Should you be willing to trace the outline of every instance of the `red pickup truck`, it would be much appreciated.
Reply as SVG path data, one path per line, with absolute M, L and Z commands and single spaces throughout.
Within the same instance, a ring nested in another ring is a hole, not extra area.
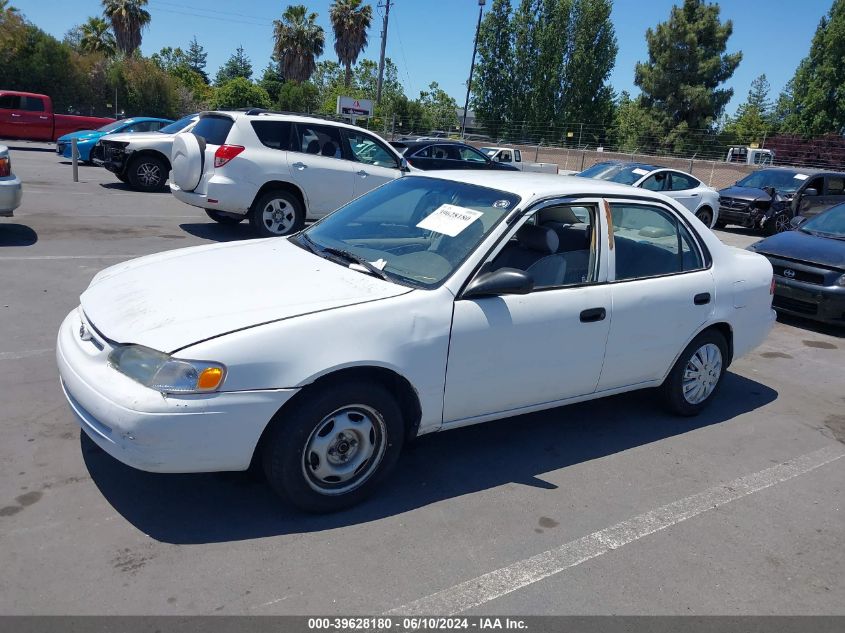
M 54 114 L 51 98 L 45 95 L 14 91 L 0 90 L 0 138 L 42 141 L 54 141 L 62 135 L 82 130 L 96 129 L 115 120 L 111 118 L 107 118 Z

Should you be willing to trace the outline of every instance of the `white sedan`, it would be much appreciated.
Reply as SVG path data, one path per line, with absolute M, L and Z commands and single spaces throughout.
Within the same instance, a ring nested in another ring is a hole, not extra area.
M 611 183 L 544 174 L 457 172 L 402 177 L 362 196 L 293 237 L 214 244 L 156 254 L 113 266 L 97 274 L 59 330 L 57 352 L 62 387 L 81 427 L 100 447 L 122 462 L 149 472 L 239 471 L 260 463 L 273 489 L 299 507 L 313 511 L 334 511 L 357 502 L 390 473 L 406 441 L 420 435 L 643 388 L 657 387 L 671 410 L 693 416 L 710 402 L 729 363 L 761 343 L 775 319 L 771 307 L 772 267 L 763 256 L 723 245 L 698 219 L 668 197 Z
M 665 168 L 643 163 L 616 161 L 606 161 L 594 165 L 575 175 L 583 177 L 605 180 L 633 186 L 651 191 L 660 192 L 678 201 L 694 214 L 709 228 L 715 227 L 718 220 L 719 208 L 719 192 L 713 188 L 706 185 L 690 174 L 678 170 Z

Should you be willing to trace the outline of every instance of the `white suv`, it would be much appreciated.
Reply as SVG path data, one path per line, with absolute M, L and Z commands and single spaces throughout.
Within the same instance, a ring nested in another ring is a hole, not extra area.
M 375 187 L 400 176 L 407 168 L 401 156 L 381 138 L 358 127 L 316 117 L 251 110 L 234 112 L 218 111 L 202 113 L 199 121 L 190 133 L 179 134 L 174 141 L 171 160 L 170 189 L 179 200 L 204 209 L 213 220 L 223 224 L 235 224 L 248 217 L 254 229 L 262 236 L 284 235 L 300 230 L 306 218 L 320 218 Z

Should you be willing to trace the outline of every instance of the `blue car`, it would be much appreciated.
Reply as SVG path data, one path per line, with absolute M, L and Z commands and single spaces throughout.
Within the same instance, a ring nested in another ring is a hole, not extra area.
M 72 139 L 76 137 L 80 160 L 88 162 L 92 160 L 92 151 L 101 137 L 107 134 L 116 133 L 155 132 L 174 121 L 168 119 L 144 117 L 133 117 L 110 123 L 96 130 L 85 130 L 63 135 L 56 142 L 56 153 L 68 159 L 72 159 Z

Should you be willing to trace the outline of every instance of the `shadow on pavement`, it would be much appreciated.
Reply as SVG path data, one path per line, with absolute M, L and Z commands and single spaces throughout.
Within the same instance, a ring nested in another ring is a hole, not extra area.
M 56 153 L 55 146 L 47 147 L 39 147 L 27 145 L 14 144 L 14 141 L 6 141 L 0 140 L 0 145 L 5 145 L 11 150 L 17 151 L 38 152 Z
M 220 242 L 255 239 L 258 237 L 251 227 L 248 221 L 244 221 L 239 224 L 231 225 L 220 224 L 210 220 L 208 222 L 202 223 L 186 223 L 180 224 L 180 228 L 191 235 L 204 239 Z
M 38 241 L 38 235 L 35 230 L 25 225 L 12 223 L 10 224 L 0 221 L 0 247 L 7 247 L 30 246 L 34 244 Z
M 845 338 L 845 327 L 832 325 L 797 316 L 790 315 L 777 311 L 777 319 L 779 323 L 806 330 L 819 334 L 840 338 Z
M 93 480 L 112 507 L 139 530 L 160 541 L 177 544 L 191 544 L 234 541 L 305 532 L 315 532 L 374 521 L 438 502 L 512 483 L 553 491 L 557 487 L 541 479 L 543 474 L 713 425 L 721 424 L 776 400 L 777 392 L 761 384 L 732 373 L 726 373 L 721 391 L 708 409 L 696 418 L 676 417 L 661 411 L 653 391 L 637 392 L 426 436 L 406 448 L 393 475 L 369 500 L 349 510 L 331 515 L 306 515 L 278 500 L 266 483 L 252 479 L 246 473 L 227 473 L 176 475 L 147 473 L 127 467 L 100 450 L 83 432 L 81 442 L 83 458 Z

